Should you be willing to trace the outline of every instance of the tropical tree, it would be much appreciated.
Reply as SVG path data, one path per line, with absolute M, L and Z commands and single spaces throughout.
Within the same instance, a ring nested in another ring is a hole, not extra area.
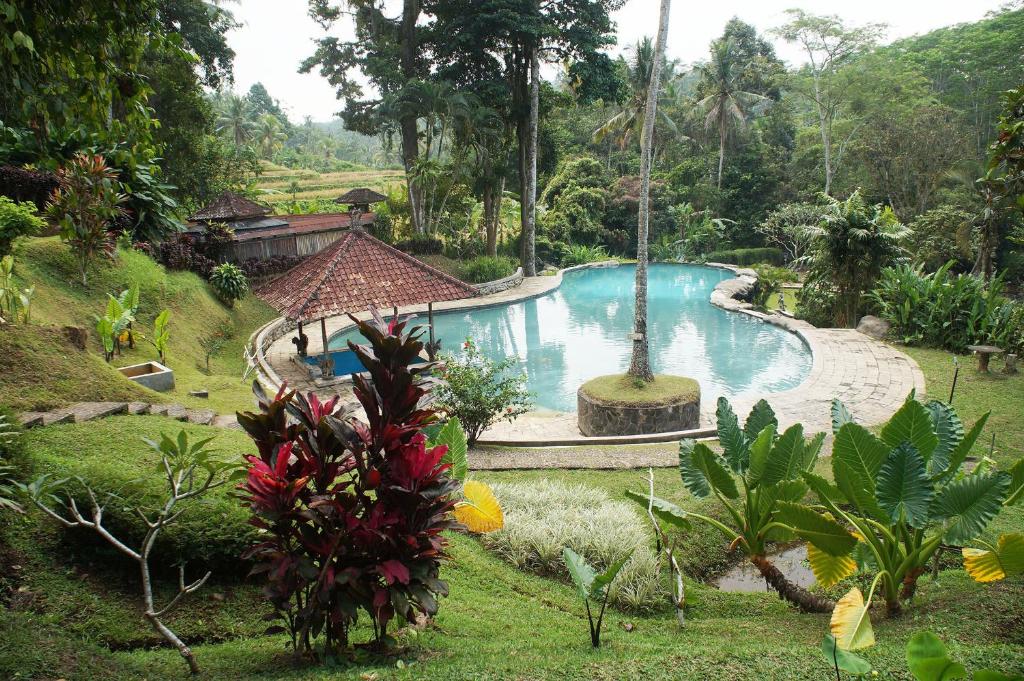
M 961 547 L 978 538 L 1002 508 L 1024 500 L 1024 458 L 1006 471 L 1001 471 L 989 460 L 968 469 L 965 462 L 989 418 L 986 413 L 967 431 L 951 405 L 934 400 L 922 405 L 912 394 L 876 435 L 856 422 L 841 401 L 832 403 L 834 439 L 832 458 L 833 484 L 807 470 L 801 476 L 818 497 L 818 506 L 784 502 L 779 509 L 779 521 L 811 544 L 810 562 L 817 578 L 827 587 L 860 570 L 875 573 L 890 615 L 900 614 L 903 602 L 913 598 L 918 580 L 930 560 L 944 543 Z M 998 563 L 999 547 L 991 547 L 986 561 L 984 551 L 964 552 L 973 562 L 967 570 L 980 581 L 992 581 L 1007 572 L 991 573 L 992 557 Z
M 786 10 L 791 20 L 773 32 L 788 42 L 798 44 L 807 55 L 808 63 L 805 69 L 806 77 L 793 78 L 795 89 L 810 100 L 816 113 L 823 152 L 824 176 L 824 193 L 831 194 L 833 181 L 841 163 L 843 152 L 849 140 L 849 135 L 837 142 L 835 138 L 835 124 L 848 97 L 848 89 L 841 81 L 841 70 L 859 54 L 872 46 L 884 32 L 884 24 L 870 24 L 855 28 L 847 27 L 838 16 L 816 16 L 799 9 Z
M 719 157 L 717 179 L 717 187 L 721 188 L 726 142 L 733 127 L 745 127 L 750 111 L 756 104 L 769 101 L 766 96 L 740 89 L 744 72 L 741 65 L 737 63 L 737 51 L 736 44 L 732 39 L 716 41 L 712 44 L 710 61 L 697 67 L 701 78 L 700 91 L 707 93 L 696 105 L 706 113 L 705 122 L 705 130 L 716 128 L 719 136 Z
M 274 153 L 282 147 L 287 137 L 283 130 L 283 125 L 278 117 L 270 113 L 263 113 L 256 122 L 254 128 L 255 141 L 265 159 L 271 159 Z
M 727 512 L 727 518 L 721 521 L 711 517 L 686 511 L 669 502 L 651 495 L 629 491 L 626 495 L 646 508 L 650 505 L 659 518 L 667 522 L 685 527 L 690 519 L 708 524 L 720 531 L 731 544 L 743 551 L 773 589 L 782 597 L 807 612 L 830 612 L 835 604 L 790 582 L 767 558 L 769 542 L 792 540 L 793 534 L 779 525 L 776 517 L 782 504 L 800 501 L 810 489 L 800 476 L 813 470 L 824 440 L 824 433 L 805 440 L 802 426 L 797 424 L 778 434 L 778 421 L 771 407 L 763 400 L 756 403 L 742 427 L 728 400 L 720 397 L 717 407 L 718 436 L 724 452 L 720 456 L 703 443 L 685 439 L 680 445 L 679 466 L 683 484 L 695 496 L 703 498 L 715 495 Z M 848 549 L 855 543 L 851 537 Z
M 244 147 L 252 140 L 254 132 L 253 112 L 251 103 L 245 98 L 232 93 L 229 93 L 221 99 L 217 121 L 217 131 L 232 141 L 237 148 Z
M 647 272 L 651 169 L 654 128 L 671 5 L 671 0 L 662 0 L 659 12 L 659 25 L 651 68 L 641 141 L 641 188 L 638 215 L 638 234 L 635 288 L 635 312 L 632 355 L 628 375 L 637 380 L 648 382 L 653 381 L 653 373 L 650 366 L 647 321 Z
M 910 233 L 898 220 L 890 208 L 877 205 L 870 207 L 856 190 L 845 202 L 830 198 L 819 224 L 805 227 L 812 240 L 806 260 L 811 266 L 805 286 L 833 294 L 837 297 L 832 321 L 838 326 L 851 326 L 857 322 L 862 296 L 876 284 L 883 268 L 896 262 L 904 254 L 900 243 Z
M 592 138 L 595 143 L 600 143 L 610 138 L 623 150 L 634 140 L 639 140 L 642 132 L 652 65 L 654 61 L 654 45 L 649 37 L 645 37 L 632 46 L 632 57 L 626 68 L 626 84 L 629 92 L 626 101 L 620 110 L 594 131 Z M 676 77 L 674 61 L 665 61 L 661 78 L 664 85 L 659 94 L 659 104 L 663 105 L 658 111 L 658 120 L 655 125 L 667 127 L 673 133 L 677 132 L 676 124 L 664 109 L 664 104 L 672 100 L 669 86 Z

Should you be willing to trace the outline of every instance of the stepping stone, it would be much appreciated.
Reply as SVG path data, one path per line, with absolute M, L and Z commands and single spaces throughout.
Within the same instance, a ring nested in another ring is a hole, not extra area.
M 25 412 L 18 415 L 18 419 L 22 427 L 27 429 L 42 425 L 43 423 L 45 414 L 42 412 Z
M 46 413 L 44 413 L 42 421 L 42 425 L 46 426 L 63 424 L 74 423 L 74 415 L 69 409 L 64 409 Z
M 215 412 L 213 410 L 205 409 L 186 409 L 186 417 L 189 423 L 204 425 L 211 425 L 216 416 Z
M 153 415 L 157 415 L 166 416 L 168 409 L 170 405 L 162 404 L 150 404 L 149 407 L 149 414 Z
M 187 420 L 187 410 L 183 405 L 177 404 L 172 404 L 167 407 L 166 415 L 171 418 L 181 421 Z
M 214 419 L 211 425 L 215 427 L 239 430 L 243 430 L 241 426 L 238 422 L 236 416 L 230 415 L 217 415 Z
M 128 413 L 128 404 L 121 402 L 84 402 L 72 405 L 68 410 L 72 415 L 74 423 L 80 423 L 100 418 L 104 418 L 116 415 Z
M 130 402 L 127 406 L 127 413 L 130 415 L 143 415 L 150 412 L 150 404 L 143 402 Z

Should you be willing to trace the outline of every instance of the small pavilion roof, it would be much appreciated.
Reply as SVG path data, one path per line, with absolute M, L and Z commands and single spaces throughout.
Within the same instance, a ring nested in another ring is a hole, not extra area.
M 258 296 L 290 319 L 304 322 L 338 314 L 363 312 L 373 306 L 379 309 L 473 297 L 478 293 L 475 288 L 376 239 L 360 229 L 347 232 L 334 243 L 256 291 Z
M 350 190 L 335 200 L 335 203 L 365 205 L 385 201 L 387 197 L 369 188 L 355 188 Z
M 260 217 L 270 214 L 271 209 L 230 191 L 225 191 L 212 202 L 191 216 L 189 220 L 198 221 L 223 221 L 245 219 Z

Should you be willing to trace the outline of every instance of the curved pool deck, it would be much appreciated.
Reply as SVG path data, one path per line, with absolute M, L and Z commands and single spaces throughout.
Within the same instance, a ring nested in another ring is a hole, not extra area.
M 911 358 L 890 346 L 851 329 L 821 329 L 783 315 L 761 313 L 730 297 L 728 284 L 738 280 L 730 278 L 711 294 L 711 303 L 734 313 L 750 315 L 799 335 L 812 352 L 812 367 L 805 380 L 796 387 L 785 391 L 765 394 L 742 394 L 730 399 L 737 411 L 744 415 L 758 399 L 766 398 L 778 414 L 782 428 L 800 421 L 807 432 L 830 431 L 830 405 L 834 397 L 841 399 L 861 423 L 872 425 L 885 421 L 914 389 L 920 398 L 926 389 L 923 374 Z M 702 405 L 701 428 L 695 431 L 615 438 L 586 438 L 578 431 L 575 413 L 549 412 L 531 412 L 510 423 L 498 423 L 485 433 L 479 444 L 518 447 L 548 447 L 611 444 L 636 444 L 677 440 L 684 436 L 703 437 L 713 434 L 714 403 Z M 285 380 L 292 387 L 326 396 L 336 394 L 347 402 L 355 402 L 348 382 L 317 386 L 293 360 L 294 350 L 288 333 L 266 347 L 263 379 L 275 387 Z M 518 287 L 487 296 L 434 304 L 435 312 L 470 309 L 511 303 L 543 295 L 561 286 L 562 272 L 552 275 L 525 279 Z M 327 319 L 328 338 L 352 326 L 348 317 L 338 316 Z M 323 351 L 320 329 L 310 326 L 309 354 L 318 354 Z M 401 314 L 426 313 L 425 304 L 400 308 Z

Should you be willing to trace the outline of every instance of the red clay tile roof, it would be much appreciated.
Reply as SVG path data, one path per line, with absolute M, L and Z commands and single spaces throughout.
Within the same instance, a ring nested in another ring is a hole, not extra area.
M 199 221 L 212 221 L 255 217 L 267 215 L 270 209 L 246 198 L 229 191 L 225 191 L 212 202 L 190 217 L 190 220 Z
M 428 265 L 376 239 L 360 230 L 348 232 L 337 241 L 318 253 L 308 258 L 282 276 L 257 290 L 257 295 L 290 319 L 308 321 L 347 312 L 358 313 L 373 306 L 383 310 L 392 307 L 468 298 L 478 294 L 475 288 Z

